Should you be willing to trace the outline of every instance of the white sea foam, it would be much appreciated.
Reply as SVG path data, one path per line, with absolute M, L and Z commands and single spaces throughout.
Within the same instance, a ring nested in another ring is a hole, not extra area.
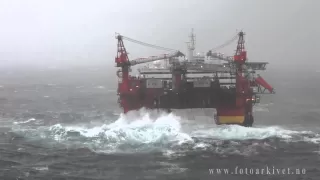
M 173 114 L 169 114 L 163 113 L 154 117 L 151 113 L 142 110 L 137 112 L 126 115 L 121 114 L 119 118 L 112 123 L 92 126 L 86 125 L 71 125 L 57 124 L 47 127 L 43 127 L 32 131 L 33 137 L 37 135 L 43 138 L 59 142 L 74 148 L 79 147 L 86 147 L 96 151 L 101 151 L 110 153 L 117 152 L 133 152 L 158 149 L 166 152 L 167 155 L 171 155 L 178 151 L 185 150 L 201 150 L 210 149 L 218 153 L 240 153 L 245 155 L 254 154 L 259 148 L 268 149 L 272 149 L 277 148 L 265 142 L 256 141 L 252 144 L 245 147 L 241 145 L 241 141 L 252 140 L 260 140 L 268 138 L 277 138 L 283 141 L 302 141 L 319 144 L 320 140 L 320 135 L 311 131 L 302 131 L 292 130 L 277 126 L 265 127 L 253 127 L 249 128 L 236 125 L 214 126 L 205 126 L 192 123 L 183 123 L 183 119 Z M 14 124 L 23 124 L 34 120 L 34 118 L 24 122 L 17 122 Z M 188 126 L 195 126 L 198 128 L 192 128 L 187 132 L 183 130 L 188 128 Z M 224 140 L 230 141 L 227 147 L 223 146 Z

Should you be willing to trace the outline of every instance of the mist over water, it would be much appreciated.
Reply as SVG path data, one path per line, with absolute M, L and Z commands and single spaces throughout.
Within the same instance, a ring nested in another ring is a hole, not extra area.
M 90 3 L 82 0 L 58 1 L 45 1 L 35 0 L 29 1 L 11 0 L 13 1 L 3 0 L 0 4 L 0 21 L 1 25 L 0 34 L 0 49 L 1 67 L 53 67 L 103 65 L 110 66 L 107 70 L 113 70 L 114 57 L 116 52 L 115 32 L 145 42 L 186 52 L 186 42 L 191 28 L 195 28 L 196 38 L 196 48 L 198 52 L 205 52 L 224 43 L 236 34 L 237 30 L 244 30 L 246 34 L 246 46 L 250 60 L 255 61 L 268 61 L 274 66 L 280 66 L 285 69 L 320 69 L 316 54 L 319 41 L 317 18 L 319 2 L 310 0 L 305 1 L 293 0 L 285 0 L 280 2 L 275 0 L 264 1 L 246 0 L 242 2 L 235 0 L 224 1 L 220 0 L 205 1 L 179 0 L 173 2 L 168 0 L 162 1 L 149 1 L 141 0 L 137 1 L 123 0 L 117 1 L 113 0 L 107 1 L 98 0 Z M 165 53 L 131 43 L 125 42 L 131 58 L 155 55 Z M 220 50 L 224 53 L 232 55 L 236 46 L 229 46 Z

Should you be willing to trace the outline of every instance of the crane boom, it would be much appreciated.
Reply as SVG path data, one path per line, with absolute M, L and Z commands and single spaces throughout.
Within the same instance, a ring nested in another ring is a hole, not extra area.
M 177 51 L 169 54 L 164 54 L 160 56 L 153 56 L 146 58 L 138 58 L 130 61 L 130 64 L 131 66 L 144 63 L 152 62 L 154 61 L 167 59 L 175 57 L 180 57 L 185 55 L 182 52 L 178 51 Z
M 252 63 L 245 61 L 247 62 L 242 63 L 241 65 L 242 73 L 244 73 L 245 78 L 250 81 L 263 87 L 269 91 L 271 93 L 275 93 L 274 89 L 259 75 L 257 77 L 253 72 L 252 74 L 255 65 L 257 64 L 264 65 L 268 63 L 263 62 L 259 63 L 255 62 L 256 63 Z M 239 43 L 238 44 L 236 55 L 237 56 L 225 56 L 224 54 L 220 53 L 212 52 L 212 50 L 211 50 L 207 52 L 207 56 L 210 57 L 220 60 L 226 61 L 229 65 L 233 65 L 234 66 L 229 66 L 234 68 L 235 62 L 235 57 L 239 56 L 239 55 L 243 50 L 244 52 L 244 45 L 243 47 L 244 42 L 241 38 L 238 40 L 242 40 L 243 42 Z M 260 70 L 264 68 L 256 68 L 256 70 Z
M 214 53 L 210 50 L 207 54 L 208 57 L 217 58 L 215 59 L 223 60 L 229 62 L 233 62 L 234 60 L 235 59 L 231 56 L 224 56 L 223 54 L 219 53 Z
M 126 69 L 122 69 L 122 71 L 127 71 L 128 67 L 131 66 L 139 64 L 151 62 L 159 60 L 169 59 L 169 58 L 185 56 L 183 53 L 177 50 L 175 50 L 158 46 L 146 43 L 139 41 L 123 36 L 119 34 L 116 34 L 116 39 L 118 39 L 118 54 L 115 60 L 116 64 L 116 67 L 121 67 Z M 168 51 L 175 51 L 169 54 L 165 54 L 161 56 L 153 56 L 146 58 L 139 58 L 129 61 L 128 54 L 124 46 L 123 39 L 127 40 L 131 42 L 139 44 L 145 46 Z

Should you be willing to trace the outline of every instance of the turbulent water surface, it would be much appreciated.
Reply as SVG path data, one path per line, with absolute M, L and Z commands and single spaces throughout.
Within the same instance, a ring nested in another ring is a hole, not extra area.
M 1 110 L 0 131 L 0 179 L 6 180 L 27 179 L 129 179 L 235 179 L 239 180 L 276 179 L 320 179 L 320 160 L 319 155 L 320 131 L 319 124 L 320 102 L 316 94 L 315 85 L 307 85 L 308 81 L 302 81 L 298 87 L 297 81 L 284 76 L 278 76 L 272 80 L 277 88 L 277 95 L 263 97 L 261 104 L 255 107 L 255 127 L 249 128 L 237 126 L 215 126 L 213 118 L 213 110 L 197 110 L 175 111 L 170 114 L 162 112 L 151 112 L 143 109 L 123 116 L 117 104 L 115 85 L 116 81 L 107 80 L 108 76 L 104 70 L 94 69 L 63 70 L 55 69 L 27 71 L 3 71 L 0 80 L 0 106 Z M 291 169 L 295 174 L 278 174 L 277 169 Z M 263 175 L 250 172 L 251 167 L 254 172 L 262 169 L 266 171 Z M 216 168 L 227 169 L 228 173 L 217 173 Z M 272 169 L 270 174 L 266 173 L 268 168 Z M 245 168 L 249 169 L 249 173 L 244 173 Z M 318 77 L 319 73 L 315 72 L 314 77 Z

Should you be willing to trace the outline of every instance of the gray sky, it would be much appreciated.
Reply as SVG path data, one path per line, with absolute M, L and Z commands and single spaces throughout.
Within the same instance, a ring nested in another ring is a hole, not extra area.
M 242 29 L 246 32 L 247 46 L 249 58 L 253 61 L 267 61 L 278 67 L 287 64 L 294 68 L 300 68 L 302 63 L 308 63 L 312 68 L 320 69 L 319 57 L 320 43 L 319 13 L 320 1 L 316 0 L 133 0 L 42 0 L 0 0 L 0 55 L 1 65 L 43 65 L 47 66 L 104 64 L 110 64 L 110 67 L 114 67 L 114 57 L 116 53 L 116 41 L 113 33 L 118 32 L 124 35 L 141 41 L 166 47 L 179 49 L 185 52 L 187 37 L 193 27 L 197 36 L 197 50 L 203 52 L 223 43 L 229 39 L 235 34 L 237 29 Z M 132 58 L 154 55 L 162 52 L 157 51 L 134 44 L 125 42 Z M 233 53 L 235 45 L 224 49 L 225 53 Z

